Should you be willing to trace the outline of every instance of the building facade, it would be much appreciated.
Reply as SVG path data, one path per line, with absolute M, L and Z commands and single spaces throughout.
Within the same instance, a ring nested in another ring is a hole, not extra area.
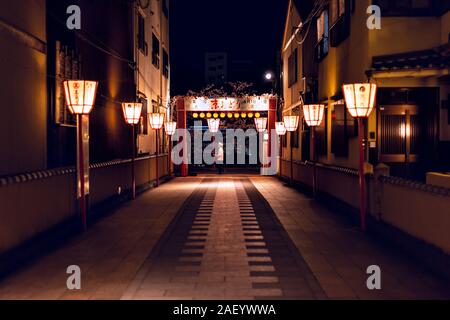
M 319 103 L 326 105 L 324 122 L 316 130 L 316 184 L 318 197 L 356 218 L 360 206 L 358 125 L 347 111 L 342 90 L 343 84 L 372 81 L 378 85 L 376 106 L 365 126 L 366 161 L 365 166 L 367 185 L 366 200 L 370 230 L 383 237 L 392 245 L 399 245 L 407 252 L 440 273 L 448 275 L 444 265 L 437 261 L 450 261 L 450 238 L 444 226 L 449 225 L 448 208 L 450 204 L 449 109 L 450 72 L 449 67 L 450 9 L 448 1 L 391 1 L 363 0 L 297 1 L 291 0 L 289 6 L 282 49 L 282 77 L 284 106 L 280 113 L 300 115 L 301 119 L 298 131 L 284 138 L 281 164 L 281 177 L 306 190 L 311 190 L 313 171 L 309 129 L 303 121 L 302 104 Z M 374 9 L 381 9 L 381 28 L 372 28 Z
M 0 121 L 0 145 L 2 149 L 0 153 L 0 176 L 45 169 L 47 165 L 47 117 L 46 72 L 46 24 L 45 1 L 25 1 L 10 3 L 4 1 L 0 3 L 0 44 L 2 55 L 0 61 L 0 68 L 2 72 L 0 76 L 0 93 L 3 115 Z
M 153 1 L 141 1 L 142 6 L 136 5 L 135 20 L 136 36 L 137 42 L 135 48 L 135 55 L 137 62 L 137 93 L 138 99 L 144 104 L 143 115 L 141 120 L 138 141 L 138 153 L 142 155 L 145 154 L 154 154 L 157 152 L 156 141 L 156 134 L 159 134 L 162 142 L 159 147 L 158 154 L 167 150 L 167 141 L 162 131 L 156 132 L 149 127 L 148 118 L 150 113 L 167 113 L 167 118 L 171 118 L 170 109 L 170 62 L 169 55 L 170 51 L 169 34 L 169 0 L 155 0 Z
M 371 81 L 378 84 L 377 107 L 368 121 L 366 136 L 368 141 L 367 160 L 373 166 L 383 163 L 391 167 L 391 174 L 424 181 L 426 172 L 435 170 L 442 171 L 449 170 L 450 157 L 448 152 L 450 124 L 448 114 L 448 105 L 450 85 L 449 70 L 449 32 L 450 17 L 448 1 L 432 1 L 410 2 L 333 0 L 320 2 L 292 1 L 287 19 L 283 53 L 283 92 L 285 103 L 284 114 L 304 103 L 324 103 L 327 107 L 325 120 L 318 133 L 319 158 L 322 163 L 356 169 L 358 165 L 357 125 L 346 110 L 342 90 L 342 84 Z M 308 128 L 302 125 L 293 140 L 294 159 L 301 161 L 309 160 L 309 138 Z M 371 17 L 367 12 L 370 5 L 377 5 L 381 10 L 381 29 L 368 29 L 367 20 Z M 310 15 L 314 3 L 321 5 L 316 5 L 314 15 Z M 310 23 L 301 20 L 302 12 L 305 19 L 311 19 Z
M 63 87 L 63 80 L 74 79 L 93 80 L 99 83 L 95 104 L 89 118 L 89 131 L 90 183 L 89 202 L 92 213 L 100 212 L 102 204 L 128 198 L 132 186 L 131 157 L 135 153 L 135 178 L 138 191 L 152 186 L 169 174 L 168 142 L 163 131 L 152 130 L 148 121 L 150 112 L 165 113 L 169 119 L 170 91 L 169 0 L 124 1 L 120 0 L 24 0 L 12 3 L 0 2 L 0 36 L 1 56 L 0 97 L 4 116 L 0 117 L 0 200 L 3 208 L 0 212 L 0 256 L 6 255 L 19 246 L 56 228 L 64 228 L 70 223 L 77 224 L 76 177 L 76 120 L 66 106 Z M 131 127 L 125 123 L 121 103 L 139 100 L 145 105 L 136 136 L 132 137 Z M 70 29 L 67 22 L 73 14 L 80 19 L 80 29 Z M 156 133 L 161 137 L 160 149 L 156 150 Z M 133 151 L 133 138 L 138 142 Z

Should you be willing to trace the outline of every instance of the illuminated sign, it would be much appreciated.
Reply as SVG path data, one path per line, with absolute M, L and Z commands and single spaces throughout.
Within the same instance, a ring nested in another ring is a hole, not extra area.
M 255 97 L 235 98 L 215 98 L 211 99 L 207 98 L 186 98 L 185 103 L 186 111 L 194 112 L 217 111 L 225 112 L 238 111 L 259 111 L 263 112 L 269 110 L 269 96 L 256 96 Z

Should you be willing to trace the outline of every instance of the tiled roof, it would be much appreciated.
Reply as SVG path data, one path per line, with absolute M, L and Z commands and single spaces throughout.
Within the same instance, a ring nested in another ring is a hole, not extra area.
M 372 71 L 410 70 L 415 69 L 439 69 L 448 67 L 450 64 L 450 45 L 445 45 L 438 48 L 420 51 L 402 53 L 400 54 L 373 57 L 372 67 Z

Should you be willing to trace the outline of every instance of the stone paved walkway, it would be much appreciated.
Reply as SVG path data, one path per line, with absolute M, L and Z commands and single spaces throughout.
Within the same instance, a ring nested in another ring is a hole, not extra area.
M 380 245 L 376 240 L 361 232 L 357 226 L 351 224 L 340 215 L 333 212 L 276 179 L 268 177 L 258 177 L 254 176 L 251 180 L 271 206 L 310 269 L 314 274 L 329 299 L 450 299 L 450 282 L 434 277 L 429 271 L 424 269 L 393 246 Z M 382 290 L 369 291 L 366 284 L 367 277 L 366 270 L 369 265 L 378 265 L 382 272 Z
M 276 218 L 273 212 L 250 181 L 246 179 L 211 179 L 207 178 L 189 200 L 174 228 L 168 231 L 168 239 L 164 242 L 156 255 L 150 257 L 147 263 L 123 298 L 128 299 L 223 299 L 229 300 L 242 299 L 246 300 L 257 299 L 313 299 L 325 297 L 324 293 Z
M 225 175 L 177 179 L 147 193 L 124 206 L 92 227 L 87 233 L 74 238 L 54 252 L 23 268 L 0 282 L 0 299 L 313 299 L 379 299 L 450 298 L 449 285 L 421 268 L 394 248 L 382 246 L 340 216 L 271 177 L 236 175 Z M 366 267 L 374 263 L 382 268 L 382 291 L 369 291 L 366 286 Z M 80 266 L 82 271 L 82 291 L 69 291 L 66 287 L 66 267 L 74 264 Z

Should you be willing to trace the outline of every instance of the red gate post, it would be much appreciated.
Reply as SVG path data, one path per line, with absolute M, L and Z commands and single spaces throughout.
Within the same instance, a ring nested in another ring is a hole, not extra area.
M 177 115 L 178 129 L 187 129 L 187 117 L 185 105 L 185 98 L 183 97 L 184 98 L 179 98 L 177 101 Z M 188 157 L 187 142 L 186 138 L 179 137 L 178 143 L 180 143 L 182 138 L 183 148 L 182 154 L 183 158 L 183 162 L 180 167 L 180 173 L 182 177 L 186 177 L 188 174 Z
M 267 155 L 269 159 L 273 159 L 272 150 L 277 150 L 276 148 L 272 147 L 272 135 L 277 135 L 275 130 L 276 126 L 275 124 L 277 120 L 277 98 L 272 96 L 269 100 L 268 121 L 268 125 L 267 127 L 269 140 L 268 143 L 268 150 Z M 267 167 L 269 167 L 274 164 L 269 163 L 268 162 Z

